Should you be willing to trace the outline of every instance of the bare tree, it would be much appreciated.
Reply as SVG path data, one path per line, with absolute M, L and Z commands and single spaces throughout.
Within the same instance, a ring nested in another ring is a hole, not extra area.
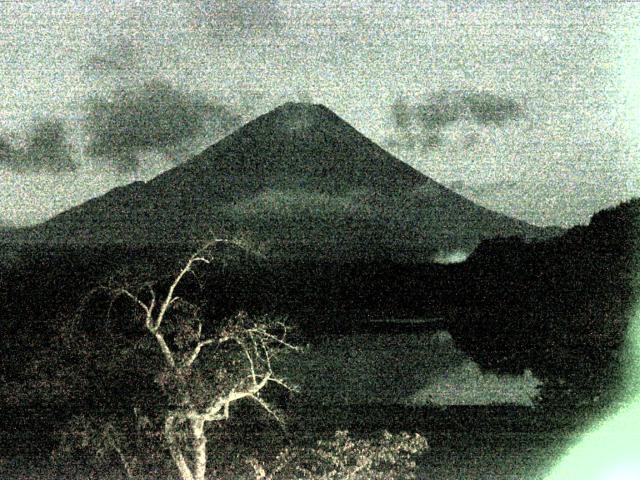
M 209 265 L 213 260 L 213 247 L 222 243 L 239 243 L 218 238 L 209 243 L 186 261 L 167 286 L 162 287 L 158 281 L 149 281 L 135 287 L 107 287 L 112 295 L 112 306 L 116 299 L 124 297 L 132 302 L 138 313 L 136 318 L 142 322 L 146 339 L 161 354 L 162 364 L 156 376 L 156 383 L 160 385 L 166 397 L 159 412 L 153 412 L 154 416 L 162 419 L 164 440 L 182 480 L 204 480 L 207 466 L 207 440 L 206 427 L 209 422 L 221 422 L 229 419 L 231 406 L 241 400 L 251 400 L 278 420 L 282 421 L 275 409 L 262 395 L 268 385 L 275 384 L 291 390 L 284 378 L 277 375 L 273 367 L 273 359 L 284 352 L 298 350 L 287 338 L 288 329 L 284 322 L 267 317 L 253 318 L 243 311 L 220 324 L 206 320 L 197 302 L 187 300 L 188 294 L 180 291 L 186 277 L 196 274 L 197 265 Z

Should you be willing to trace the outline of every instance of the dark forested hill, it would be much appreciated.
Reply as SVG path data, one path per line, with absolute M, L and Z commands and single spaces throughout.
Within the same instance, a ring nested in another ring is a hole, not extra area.
M 457 279 L 464 288 L 450 330 L 458 345 L 486 368 L 516 372 L 530 367 L 538 375 L 564 381 L 579 378 L 583 385 L 597 388 L 603 382 L 614 382 L 624 361 L 624 347 L 629 322 L 637 296 L 640 237 L 640 199 L 635 199 L 597 213 L 593 216 L 589 225 L 572 228 L 562 236 L 542 242 L 527 244 L 516 238 L 486 241 L 479 246 L 462 268 L 464 273 Z

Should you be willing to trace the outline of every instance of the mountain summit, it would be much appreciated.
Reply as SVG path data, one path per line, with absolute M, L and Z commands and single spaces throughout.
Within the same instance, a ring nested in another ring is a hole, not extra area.
M 334 194 L 347 192 L 359 188 L 382 190 L 413 188 L 429 181 L 424 175 L 398 160 L 364 136 L 324 106 L 301 103 L 287 103 L 247 124 L 237 131 L 206 150 L 184 165 L 184 175 L 179 176 L 185 181 L 176 184 L 176 176 L 173 171 L 159 177 L 155 183 L 164 186 L 170 184 L 172 189 L 182 185 L 189 190 L 193 187 L 192 176 L 209 177 L 211 195 L 215 190 L 217 196 L 226 200 L 236 200 L 268 189 L 303 189 L 307 191 Z
M 483 208 L 446 188 L 391 155 L 324 106 L 304 103 L 287 103 L 255 119 L 186 162 L 145 183 L 139 182 L 118 188 L 67 211 L 38 226 L 20 230 L 13 239 L 52 243 L 110 243 L 149 244 L 197 240 L 212 235 L 232 235 L 241 233 L 268 247 L 273 255 L 342 258 L 400 257 L 411 260 L 430 258 L 435 252 L 453 249 L 471 250 L 483 239 L 499 236 L 519 235 L 529 238 L 544 236 L 544 230 Z

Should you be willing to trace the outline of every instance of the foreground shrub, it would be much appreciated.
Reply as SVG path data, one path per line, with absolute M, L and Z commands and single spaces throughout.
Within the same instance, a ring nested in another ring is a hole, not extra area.
M 407 433 L 393 434 L 386 431 L 373 438 L 355 438 L 346 431 L 337 431 L 332 439 L 326 440 L 319 440 L 311 447 L 287 447 L 267 466 L 263 466 L 254 460 L 250 461 L 256 479 L 265 480 L 294 479 L 317 480 L 408 480 L 417 478 L 416 474 L 417 466 L 416 460 L 428 449 L 427 441 L 419 434 L 412 435 Z

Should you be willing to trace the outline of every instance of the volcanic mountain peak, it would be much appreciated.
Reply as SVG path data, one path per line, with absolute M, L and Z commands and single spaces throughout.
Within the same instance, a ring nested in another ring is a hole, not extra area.
M 200 238 L 215 232 L 244 232 L 271 246 L 274 253 L 289 257 L 310 255 L 347 258 L 402 255 L 407 251 L 413 260 L 440 248 L 472 250 L 482 239 L 515 234 L 530 237 L 540 235 L 540 230 L 518 221 L 485 209 L 452 192 L 388 153 L 323 105 L 305 103 L 287 103 L 255 119 L 188 161 L 145 183 L 139 182 L 117 189 L 61 214 L 42 225 L 20 231 L 14 239 L 51 243 L 103 243 L 154 244 Z
M 323 105 L 319 104 L 296 102 L 287 102 L 261 117 L 263 125 L 276 130 L 280 130 L 279 134 L 284 136 L 295 135 L 304 135 L 316 130 L 321 130 L 337 126 L 342 121 L 333 112 Z
M 332 111 L 322 104 L 318 104 L 295 102 L 287 102 L 249 122 L 233 134 L 228 137 L 230 139 L 239 137 L 252 138 L 258 135 L 269 142 L 316 141 L 319 133 L 332 140 L 349 132 L 349 138 L 362 137 L 362 135 Z
M 359 132 L 323 105 L 304 103 L 286 103 L 257 118 L 195 157 L 184 165 L 166 173 L 150 183 L 167 189 L 184 188 L 192 192 L 196 183 L 198 191 L 207 190 L 225 201 L 242 199 L 266 190 L 297 189 L 326 193 L 341 193 L 362 188 L 383 191 L 412 188 L 430 181 L 427 177 L 391 155 Z
M 324 105 L 300 102 L 287 102 L 249 122 L 232 134 L 229 138 L 253 136 L 251 132 L 264 134 L 269 131 L 279 136 L 281 141 L 287 139 L 290 133 L 310 131 L 338 129 L 344 131 L 345 127 L 350 127 L 346 122 Z M 270 140 L 277 140 L 270 135 Z
M 311 113 L 316 112 L 323 111 L 330 114 L 331 112 L 327 107 L 322 104 L 318 104 L 309 102 L 301 102 L 289 101 L 282 104 L 271 111 L 272 113 L 279 112 L 285 112 L 290 111 Z
M 322 104 L 317 104 L 305 102 L 287 102 L 273 109 L 268 115 L 314 119 L 336 117 L 327 107 Z

